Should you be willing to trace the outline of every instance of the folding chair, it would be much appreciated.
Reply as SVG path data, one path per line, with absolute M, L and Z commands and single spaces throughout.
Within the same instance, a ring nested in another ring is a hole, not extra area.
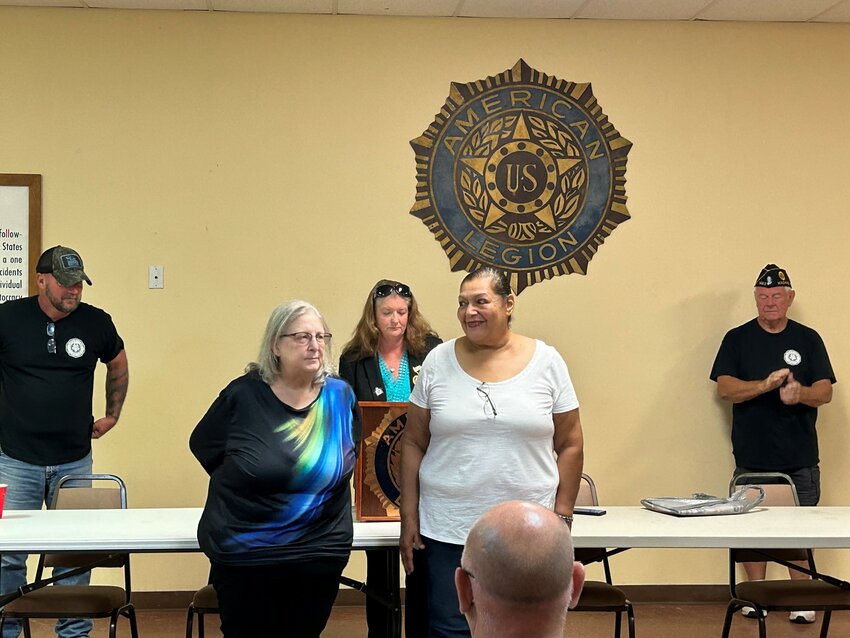
M 129 554 L 42 554 L 39 558 L 35 582 L 42 581 L 45 567 L 77 568 L 96 563 L 98 567 L 124 568 L 124 587 L 99 585 L 77 586 L 48 586 L 30 591 L 5 606 L 0 614 L 0 633 L 6 618 L 21 618 L 25 638 L 31 638 L 30 619 L 76 617 L 110 619 L 109 638 L 115 638 L 118 616 L 128 617 L 132 638 L 138 638 L 137 624 L 133 605 L 130 601 L 131 587 Z M 107 474 L 71 475 L 60 478 L 51 508 L 84 510 L 95 509 L 127 509 L 126 487 L 119 477 Z M 114 483 L 113 487 L 107 489 L 91 486 L 92 482 Z
M 630 638 L 635 638 L 635 625 L 633 607 L 630 601 L 626 597 L 623 591 L 613 585 L 606 548 L 576 548 L 575 553 L 576 560 L 586 564 L 597 562 L 602 562 L 606 582 L 596 581 L 586 581 L 577 605 L 570 613 L 577 612 L 612 612 L 616 614 L 615 618 L 614 637 L 619 638 L 621 634 L 622 614 L 626 613 L 628 624 L 628 634 Z M 582 474 L 580 487 L 576 502 L 576 506 L 599 506 L 595 483 L 587 474 Z
M 792 611 L 802 609 L 823 612 L 820 637 L 827 638 L 832 610 L 850 610 L 850 591 L 841 588 L 837 580 L 817 573 L 811 549 L 748 550 L 732 549 L 729 553 L 730 587 L 731 599 L 727 607 L 722 636 L 728 638 L 734 614 L 746 605 L 756 609 L 760 638 L 767 638 L 765 615 L 768 611 Z M 742 474 L 734 477 L 730 484 L 730 493 L 743 484 L 759 484 L 765 491 L 764 507 L 799 506 L 797 494 L 792 479 L 786 474 L 772 472 Z M 737 562 L 775 562 L 788 566 L 789 561 L 805 561 L 812 574 L 812 580 L 769 580 L 737 582 L 736 569 Z
M 192 638 L 194 616 L 198 615 L 198 638 L 204 638 L 204 618 L 206 614 L 219 614 L 217 594 L 211 583 L 198 590 L 194 595 L 193 599 L 188 608 L 186 632 L 186 638 Z

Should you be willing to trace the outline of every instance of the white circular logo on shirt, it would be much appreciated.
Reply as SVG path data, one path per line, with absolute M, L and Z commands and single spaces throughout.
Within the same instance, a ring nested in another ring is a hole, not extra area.
M 793 349 L 788 349 L 784 354 L 784 360 L 788 365 L 795 366 L 801 362 L 802 358 L 799 352 Z
M 78 338 L 73 338 L 68 340 L 65 347 L 66 353 L 73 358 L 79 358 L 84 355 L 86 350 L 84 342 Z

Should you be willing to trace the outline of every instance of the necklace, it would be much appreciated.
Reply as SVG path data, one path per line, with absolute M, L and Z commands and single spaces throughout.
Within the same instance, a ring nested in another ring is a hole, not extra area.
M 403 402 L 407 401 L 410 393 L 410 382 L 407 351 L 402 354 L 400 362 L 394 367 L 398 374 L 397 378 L 387 365 L 382 355 L 378 354 L 378 363 L 384 390 L 386 391 L 386 400 L 390 402 Z

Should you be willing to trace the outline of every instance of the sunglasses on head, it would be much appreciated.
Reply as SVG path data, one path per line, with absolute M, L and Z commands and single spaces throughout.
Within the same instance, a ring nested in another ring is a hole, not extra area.
M 373 295 L 373 299 L 388 297 L 392 294 L 395 293 L 402 297 L 409 298 L 412 296 L 411 290 L 407 285 L 398 283 L 394 285 L 390 284 L 381 285 L 376 288 Z

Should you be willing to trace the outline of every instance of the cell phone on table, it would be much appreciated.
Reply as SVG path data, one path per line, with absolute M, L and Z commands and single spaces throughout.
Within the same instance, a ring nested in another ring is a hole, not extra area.
M 579 515 L 602 516 L 607 513 L 605 509 L 598 507 L 586 507 L 578 506 L 574 508 L 573 515 Z

